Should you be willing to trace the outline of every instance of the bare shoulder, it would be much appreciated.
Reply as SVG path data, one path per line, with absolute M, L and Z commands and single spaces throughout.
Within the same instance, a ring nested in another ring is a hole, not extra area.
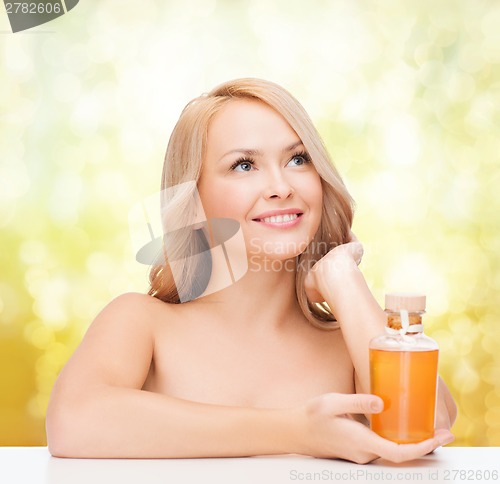
M 145 294 L 129 292 L 116 297 L 101 310 L 89 327 L 80 344 L 59 375 L 55 390 L 77 393 L 91 386 L 103 384 L 140 389 L 145 380 L 152 360 L 155 341 L 154 323 L 161 308 L 163 316 L 168 305 L 157 299 Z
M 147 294 L 135 292 L 127 292 L 116 297 L 104 308 L 100 314 L 106 313 L 127 312 L 133 317 L 138 316 L 148 316 L 160 306 L 166 306 L 166 304 L 154 297 Z

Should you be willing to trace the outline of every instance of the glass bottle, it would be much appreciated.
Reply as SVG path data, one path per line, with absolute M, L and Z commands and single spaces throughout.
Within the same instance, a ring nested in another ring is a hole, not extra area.
M 437 382 L 438 356 L 439 351 L 437 343 L 423 333 L 422 316 L 425 312 L 426 299 L 425 295 L 409 293 L 392 293 L 385 296 L 385 311 L 387 315 L 387 323 L 384 334 L 372 339 L 369 346 L 370 360 L 370 376 L 371 392 L 384 400 L 384 409 L 380 414 L 371 414 L 371 427 L 373 431 L 385 438 L 398 443 L 415 443 L 434 436 Z

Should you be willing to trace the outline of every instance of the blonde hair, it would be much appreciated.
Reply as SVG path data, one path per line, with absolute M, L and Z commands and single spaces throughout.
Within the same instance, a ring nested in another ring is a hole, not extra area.
M 191 101 L 184 109 L 170 137 L 164 162 L 161 187 L 163 191 L 187 181 L 199 181 L 203 157 L 206 149 L 208 126 L 214 115 L 227 103 L 236 99 L 251 99 L 263 102 L 282 115 L 301 140 L 321 178 L 323 193 L 323 212 L 318 230 L 313 240 L 304 252 L 297 256 L 296 291 L 297 300 L 305 316 L 313 326 L 329 330 L 338 328 L 335 317 L 326 303 L 310 303 L 305 295 L 304 282 L 307 271 L 332 248 L 349 241 L 353 215 L 354 202 L 347 190 L 307 112 L 291 94 L 277 84 L 259 79 L 245 78 L 225 82 L 211 91 Z M 180 303 L 180 291 L 186 291 L 195 297 L 203 292 L 204 287 L 196 287 L 194 261 L 188 256 L 197 253 L 206 244 L 200 230 L 191 243 L 186 243 L 189 238 L 193 239 L 193 230 L 175 230 L 176 241 L 168 245 L 177 247 L 179 252 L 173 258 L 185 261 L 182 271 L 182 279 L 175 282 L 164 251 L 165 261 L 154 264 L 150 272 L 150 288 L 148 294 L 170 303 Z M 185 184 L 186 188 L 179 191 L 169 202 L 169 211 L 184 220 L 193 220 L 194 214 L 192 201 L 193 185 Z M 209 265 L 211 261 L 200 262 Z

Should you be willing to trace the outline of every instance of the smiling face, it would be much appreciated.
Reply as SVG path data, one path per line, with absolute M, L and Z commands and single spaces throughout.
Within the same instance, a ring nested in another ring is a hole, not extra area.
M 236 219 L 241 225 L 249 255 L 259 254 L 278 259 L 287 259 L 302 253 L 314 236 L 319 226 L 322 210 L 322 191 L 321 180 L 297 134 L 280 114 L 261 101 L 246 99 L 237 99 L 229 102 L 216 114 L 209 125 L 206 152 L 198 185 L 201 201 L 208 218 L 220 217 Z

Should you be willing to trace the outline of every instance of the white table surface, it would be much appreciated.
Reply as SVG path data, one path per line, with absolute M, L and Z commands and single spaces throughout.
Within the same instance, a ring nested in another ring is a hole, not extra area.
M 0 447 L 0 484 L 167 484 L 171 483 L 236 484 L 267 484 L 325 482 L 354 482 L 361 483 L 388 482 L 450 483 L 457 482 L 500 483 L 500 447 L 450 447 L 437 449 L 434 453 L 409 463 L 401 464 L 392 464 L 382 460 L 366 465 L 358 465 L 341 460 L 317 459 L 305 456 L 293 455 L 234 458 L 200 459 L 69 459 L 52 457 L 46 447 Z

